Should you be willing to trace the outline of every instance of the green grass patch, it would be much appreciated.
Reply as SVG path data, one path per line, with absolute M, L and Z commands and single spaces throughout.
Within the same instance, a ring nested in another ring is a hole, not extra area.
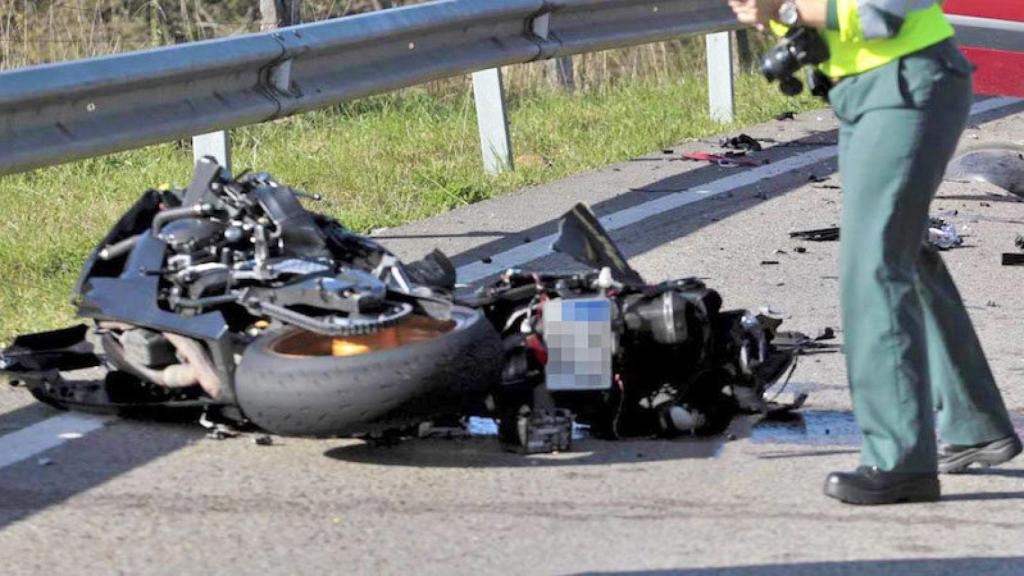
M 763 121 L 789 109 L 802 110 L 820 106 L 812 98 L 788 99 L 755 75 L 740 75 L 737 89 L 738 117 L 734 127 L 709 121 L 704 73 L 696 74 L 669 80 L 624 80 L 593 90 L 571 94 L 533 92 L 511 96 L 509 105 L 515 155 L 533 158 L 514 172 L 490 178 L 482 173 L 474 107 L 470 92 L 439 98 L 417 89 L 366 99 L 337 108 L 234 131 L 233 147 L 235 170 L 249 168 L 270 172 L 284 183 L 323 194 L 329 202 L 318 206 L 357 231 L 394 226 L 528 186 L 562 178 L 662 148 L 688 138 L 704 136 Z M 180 143 L 171 143 L 0 178 L 0 342 L 9 341 L 14 334 L 57 327 L 72 321 L 73 309 L 67 298 L 83 259 L 125 209 L 148 187 L 189 182 L 192 152 Z

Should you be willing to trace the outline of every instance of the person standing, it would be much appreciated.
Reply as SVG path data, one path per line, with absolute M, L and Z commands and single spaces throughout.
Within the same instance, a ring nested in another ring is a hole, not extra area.
M 926 243 L 929 207 L 968 118 L 972 97 L 971 67 L 952 39 L 954 33 L 937 0 L 727 0 L 740 22 L 764 29 L 773 21 L 788 27 L 807 26 L 818 30 L 830 50 L 830 58 L 818 68 L 835 83 L 827 95 L 840 122 L 838 162 L 843 184 L 840 250 L 840 295 L 847 368 L 855 418 L 863 434 L 861 465 L 855 471 L 830 473 L 825 484 L 826 495 L 854 505 L 939 500 L 938 472 L 958 473 L 973 465 L 1000 465 L 1020 453 L 1022 449 L 959 293 L 938 252 Z

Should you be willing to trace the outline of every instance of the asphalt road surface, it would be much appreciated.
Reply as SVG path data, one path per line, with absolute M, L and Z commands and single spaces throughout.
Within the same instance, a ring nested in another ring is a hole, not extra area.
M 811 394 L 801 421 L 767 426 L 739 419 L 725 438 L 700 440 L 604 442 L 584 439 L 569 453 L 528 457 L 501 453 L 494 438 L 413 440 L 392 448 L 372 448 L 359 441 L 274 438 L 271 446 L 255 445 L 251 436 L 210 441 L 196 424 L 143 422 L 58 412 L 34 403 L 25 390 L 0 386 L 0 574 L 494 574 L 650 573 L 768 575 L 891 574 L 1024 574 L 1024 460 L 988 472 L 943 478 L 943 502 L 869 509 L 839 505 L 820 494 L 826 473 L 856 466 L 858 434 L 851 418 L 841 353 L 803 357 L 789 389 Z M 463 279 L 477 280 L 513 264 L 552 269 L 569 264 L 547 250 L 558 216 L 578 201 L 590 202 L 639 271 L 651 280 L 691 275 L 703 278 L 724 295 L 726 307 L 769 308 L 785 315 L 784 327 L 812 333 L 831 326 L 842 339 L 837 306 L 837 243 L 794 242 L 788 231 L 837 225 L 841 197 L 835 163 L 835 121 L 830 111 L 819 111 L 745 130 L 768 145 L 765 166 L 729 168 L 678 160 L 682 151 L 715 150 L 715 138 L 679 144 L 671 154 L 662 152 L 376 234 L 403 257 L 415 257 L 436 246 L 456 256 Z M 933 214 L 947 216 L 966 237 L 965 245 L 946 254 L 1006 398 L 1024 433 L 1024 268 L 1000 266 L 1000 253 L 1014 251 L 1014 238 L 1024 231 L 1024 205 L 991 185 L 946 183 L 933 206 Z M 1024 104 L 1010 100 L 982 100 L 962 145 L 1024 141 Z

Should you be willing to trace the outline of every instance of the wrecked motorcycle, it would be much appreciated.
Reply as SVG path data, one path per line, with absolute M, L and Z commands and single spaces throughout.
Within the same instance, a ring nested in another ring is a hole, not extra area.
M 305 210 L 298 199 L 309 196 L 260 173 L 232 177 L 211 160 L 201 160 L 187 189 L 146 192 L 120 219 L 86 261 L 72 296 L 84 324 L 61 330 L 19 336 L 0 356 L 0 369 L 43 402 L 63 408 L 133 413 L 182 409 L 201 410 L 207 418 L 235 425 L 252 425 L 281 435 L 389 437 L 429 421 L 448 422 L 472 415 L 498 418 L 503 443 L 523 453 L 569 449 L 574 421 L 586 424 L 600 437 L 717 432 L 738 412 L 764 412 L 780 408 L 765 400 L 765 392 L 794 362 L 794 351 L 777 345 L 778 319 L 741 310 L 723 310 L 719 294 L 694 277 L 649 285 L 631 268 L 588 207 L 580 204 L 564 216 L 554 248 L 588 267 L 586 271 L 554 274 L 512 270 L 477 289 L 456 290 L 454 265 L 438 251 L 407 265 L 375 241 L 349 231 L 332 218 Z
M 126 212 L 86 261 L 72 296 L 79 315 L 91 322 L 58 331 L 20 336 L 0 355 L 0 367 L 16 382 L 24 383 L 37 399 L 57 407 L 129 412 L 157 408 L 201 407 L 210 415 L 235 424 L 249 423 L 282 435 L 328 436 L 379 432 L 458 411 L 486 391 L 499 373 L 500 344 L 488 321 L 478 311 L 453 305 L 441 286 L 454 283 L 454 269 L 439 255 L 405 266 L 381 246 L 344 228 L 336 220 L 306 211 L 298 199 L 302 194 L 261 173 L 232 178 L 212 160 L 199 161 L 192 182 L 185 190 L 148 191 Z M 73 378 L 84 369 L 94 369 L 84 378 Z
M 540 451 L 568 448 L 570 418 L 589 426 L 592 434 L 605 438 L 645 435 L 707 434 L 721 431 L 738 412 L 757 413 L 798 408 L 803 398 L 785 407 L 766 400 L 766 391 L 794 365 L 796 348 L 773 344 L 781 320 L 743 310 L 722 310 L 722 297 L 697 278 L 676 279 L 655 284 L 646 282 L 628 263 L 590 209 L 580 203 L 564 216 L 553 248 L 590 268 L 585 272 L 552 274 L 512 270 L 459 302 L 483 310 L 502 335 L 505 352 L 501 382 L 494 392 L 492 405 L 498 410 L 499 436 L 509 446 Z

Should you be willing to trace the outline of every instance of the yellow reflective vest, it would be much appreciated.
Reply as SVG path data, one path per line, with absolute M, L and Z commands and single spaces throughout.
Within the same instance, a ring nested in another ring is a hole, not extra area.
M 825 75 L 836 78 L 862 73 L 932 45 L 953 36 L 954 30 L 941 10 L 941 2 L 937 0 L 828 0 L 828 17 L 827 28 L 820 31 L 830 51 L 830 59 L 818 67 Z M 776 22 L 771 22 L 773 31 L 780 35 L 785 34 L 786 28 Z
M 885 64 L 897 58 L 920 50 L 953 36 L 954 31 L 942 11 L 940 2 L 933 0 L 828 0 L 829 27 L 822 34 L 830 50 L 830 59 L 819 67 L 827 75 L 835 78 L 861 73 Z

